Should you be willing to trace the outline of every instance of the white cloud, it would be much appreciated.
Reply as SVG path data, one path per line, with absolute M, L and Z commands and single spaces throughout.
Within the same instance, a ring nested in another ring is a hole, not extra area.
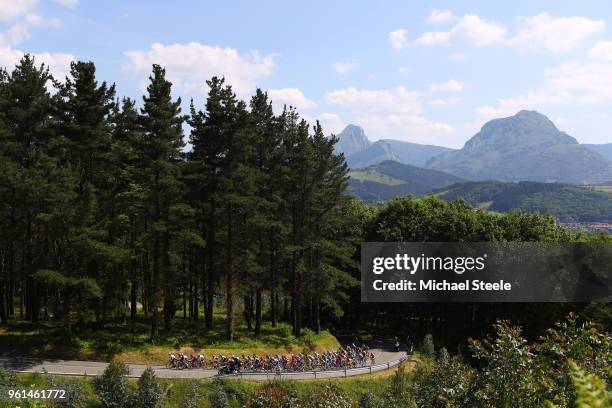
M 56 79 L 63 81 L 70 71 L 70 63 L 75 60 L 75 55 L 64 53 L 56 53 L 42 52 L 32 54 L 34 57 L 37 64 L 44 63 L 49 67 L 50 71 Z M 6 67 L 10 72 L 26 52 L 10 47 L 0 47 L 0 67 Z
M 451 59 L 456 60 L 465 60 L 467 57 L 468 56 L 464 53 L 456 52 L 458 53 L 452 53 L 450 56 Z
M 501 42 L 505 39 L 507 30 L 503 25 L 482 19 L 478 15 L 472 14 L 467 14 L 460 18 L 456 25 L 447 31 L 427 32 L 423 34 L 414 41 L 419 45 L 448 45 L 452 42 L 457 41 L 464 41 L 476 47 L 481 47 Z
M 65 7 L 74 7 L 79 4 L 79 0 L 52 0 L 56 3 L 61 5 Z
M 338 74 L 342 75 L 346 74 L 357 67 L 357 64 L 352 62 L 333 62 L 332 67 Z
M 325 134 L 337 134 L 341 132 L 345 126 L 344 122 L 340 118 L 337 114 L 331 113 L 322 113 L 315 118 L 320 122 Z
M 586 39 L 605 28 L 605 23 L 602 19 L 596 20 L 578 16 L 568 17 L 555 17 L 545 12 L 529 17 L 525 17 L 520 19 L 521 24 L 516 35 L 509 39 L 509 43 L 521 49 L 528 50 L 534 50 L 541 49 L 553 52 L 566 52 L 572 50 Z
M 429 22 L 434 23 L 441 23 L 449 21 L 453 19 L 453 15 L 449 10 L 443 9 L 444 10 L 438 9 L 433 9 L 430 13 L 427 19 Z
M 455 144 L 452 140 L 455 130 L 451 125 L 431 120 L 423 115 L 421 104 L 421 94 L 400 86 L 392 89 L 379 89 L 369 90 L 353 88 L 349 88 L 328 92 L 325 96 L 326 103 L 338 107 L 348 109 L 351 113 L 355 121 L 365 128 L 374 140 L 381 138 L 394 138 L 432 144 L 434 137 L 438 141 L 451 137 L 450 144 Z
M 601 41 L 587 51 L 587 58 L 576 60 L 567 61 L 544 71 L 544 81 L 539 87 L 524 93 L 505 98 L 498 99 L 496 106 L 480 106 L 476 108 L 476 126 L 480 126 L 484 121 L 496 117 L 511 115 L 522 109 L 548 110 L 551 106 L 570 105 L 575 108 L 582 106 L 593 106 L 612 101 L 612 49 L 612 41 Z
M 462 100 L 462 98 L 456 97 L 449 97 L 445 98 L 440 98 L 429 101 L 429 105 L 435 107 L 450 107 L 458 105 Z
M 341 107 L 372 112 L 397 111 L 413 113 L 420 113 L 419 93 L 406 90 L 404 87 L 400 86 L 391 90 L 386 89 L 376 90 L 363 90 L 352 87 L 326 93 L 325 97 L 326 103 Z
M 400 67 L 398 70 L 399 74 L 402 75 L 406 75 L 410 73 L 410 69 L 407 67 Z
M 600 41 L 594 46 L 588 50 L 588 57 L 594 60 L 596 60 L 612 62 L 612 41 Z
M 403 29 L 397 29 L 388 33 L 388 38 L 393 48 L 394 49 L 399 50 L 407 46 L 408 42 L 407 34 L 407 30 Z
M 562 17 L 557 17 L 545 12 L 533 16 L 519 18 L 515 35 L 509 35 L 506 27 L 500 23 L 486 20 L 475 14 L 467 14 L 460 18 L 452 28 L 446 31 L 439 31 L 425 32 L 414 41 L 415 44 L 426 46 L 439 45 L 448 45 L 458 42 L 463 42 L 475 47 L 481 47 L 493 45 L 507 45 L 522 50 L 543 50 L 553 52 L 566 52 L 575 48 L 588 38 L 601 31 L 605 28 L 605 23 L 602 19 L 596 20 L 580 16 Z M 431 21 L 432 15 L 440 17 L 435 13 L 429 16 Z
M 5 68 L 11 72 L 15 66 L 26 52 L 16 48 L 19 43 L 31 37 L 30 27 L 51 27 L 58 28 L 61 24 L 61 20 L 46 18 L 34 12 L 37 5 L 38 1 L 34 0 L 0 0 L 0 21 L 16 20 L 11 22 L 4 32 L 0 32 L 0 67 Z M 68 73 L 70 68 L 70 64 L 75 58 L 72 54 L 62 53 L 38 52 L 40 53 L 31 53 L 34 57 L 37 64 L 45 63 L 49 68 L 54 77 L 59 80 L 63 80 Z
M 299 88 L 281 88 L 279 89 L 269 89 L 267 92 L 270 99 L 273 103 L 273 107 L 277 113 L 282 112 L 284 105 L 292 106 L 301 110 L 305 110 L 310 109 L 316 106 L 316 104 L 305 96 Z
M 258 81 L 271 75 L 275 67 L 273 55 L 261 56 L 256 50 L 241 54 L 235 48 L 212 46 L 195 42 L 166 45 L 159 43 L 153 43 L 147 51 L 129 51 L 124 54 L 130 58 L 128 69 L 142 75 L 150 72 L 152 64 L 160 64 L 166 68 L 169 80 L 182 92 L 193 92 L 205 89 L 205 81 L 213 76 L 224 76 L 237 94 L 242 97 L 248 96 L 257 85 Z
M 459 92 L 465 90 L 465 85 L 462 81 L 452 80 L 448 80 L 448 81 L 441 83 L 434 84 L 430 84 L 428 88 L 430 92 Z
M 38 0 L 0 0 L 0 21 L 8 21 L 20 16 L 28 13 L 34 9 L 38 2 Z

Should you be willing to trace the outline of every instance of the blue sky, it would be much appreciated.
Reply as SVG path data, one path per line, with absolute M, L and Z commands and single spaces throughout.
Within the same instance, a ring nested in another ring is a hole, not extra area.
M 118 93 L 140 99 L 153 62 L 165 65 L 177 96 L 203 104 L 205 92 L 204 80 L 215 74 L 225 75 L 240 97 L 247 98 L 257 86 L 268 90 L 278 110 L 284 103 L 296 106 L 308 120 L 320 119 L 328 132 L 337 132 L 348 123 L 360 124 L 371 139 L 391 138 L 460 148 L 488 119 L 512 115 L 521 109 L 536 109 L 553 120 L 559 128 L 585 143 L 612 143 L 612 4 L 604 1 L 518 1 L 508 2 L 476 1 L 431 2 L 403 1 L 258 1 L 188 1 L 0 0 L 0 66 L 11 67 L 24 52 L 34 53 L 40 61 L 46 61 L 58 78 L 65 76 L 71 59 L 94 60 L 100 79 L 117 83 Z

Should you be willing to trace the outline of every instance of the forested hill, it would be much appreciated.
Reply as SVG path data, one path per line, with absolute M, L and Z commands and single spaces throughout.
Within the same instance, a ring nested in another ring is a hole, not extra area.
M 483 182 L 466 182 L 440 189 L 432 194 L 446 201 L 452 201 L 462 198 L 474 207 L 494 211 L 504 212 L 520 210 L 552 215 L 564 222 L 571 222 L 612 221 L 612 194 L 606 188 L 574 186 L 554 183 L 520 182 L 516 183 L 491 181 Z
M 409 195 L 420 196 L 430 191 L 462 181 L 461 178 L 439 171 L 417 167 L 392 161 L 387 161 L 361 169 L 350 170 L 349 193 L 366 202 L 378 202 L 388 200 L 395 197 Z

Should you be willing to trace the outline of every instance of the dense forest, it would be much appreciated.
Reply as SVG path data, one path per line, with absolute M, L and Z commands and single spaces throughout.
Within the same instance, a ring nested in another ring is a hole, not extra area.
M 118 99 L 113 85 L 97 79 L 93 62 L 73 62 L 68 78 L 53 78 L 47 68 L 26 55 L 11 72 L 0 71 L 0 306 L 0 321 L 51 319 L 62 323 L 67 332 L 77 323 L 148 319 L 152 341 L 160 330 L 171 331 L 180 310 L 192 321 L 201 322 L 202 331 L 213 329 L 215 308 L 225 311 L 226 338 L 232 342 L 238 318 L 257 336 L 265 318 L 274 326 L 280 321 L 290 323 L 297 338 L 306 326 L 318 332 L 323 325 L 345 333 L 385 333 L 417 338 L 430 332 L 443 344 L 456 346 L 470 336 L 482 336 L 498 318 L 507 317 L 523 325 L 526 336 L 534 336 L 568 312 L 593 307 L 569 304 L 452 304 L 362 304 L 359 295 L 359 244 L 363 241 L 533 241 L 609 240 L 607 236 L 578 236 L 559 227 L 552 218 L 528 213 L 495 214 L 475 210 L 463 201 L 448 203 L 432 197 L 424 199 L 399 198 L 380 208 L 367 206 L 347 196 L 348 170 L 343 156 L 334 154 L 335 137 L 326 137 L 319 123 L 310 126 L 291 106 L 276 115 L 266 93 L 258 89 L 248 102 L 240 101 L 224 79 L 215 77 L 206 82 L 207 103 L 184 114 L 162 67 L 154 65 L 141 104 L 129 98 Z M 602 322 L 609 324 L 609 315 L 597 309 Z
M 131 98 L 116 99 L 115 86 L 97 80 L 93 62 L 73 62 L 69 77 L 59 83 L 44 65 L 38 66 L 32 57 L 26 55 L 11 73 L 0 71 L 0 253 L 0 321 L 5 322 L 16 313 L 34 322 L 48 315 L 62 318 L 67 329 L 75 321 L 116 319 L 129 310 L 134 320 L 139 306 L 150 320 L 152 339 L 161 325 L 169 331 L 181 302 L 195 320 L 203 304 L 203 327 L 211 328 L 216 295 L 223 295 L 227 317 L 227 339 L 232 340 L 238 303 L 244 305 L 246 318 L 256 335 L 261 327 L 264 291 L 267 295 L 272 325 L 280 318 L 293 322 L 294 334 L 299 337 L 304 320 L 303 313 L 308 304 L 310 324 L 319 328 L 321 313 L 335 313 L 343 289 L 356 283 L 349 273 L 354 245 L 346 207 L 351 205 L 344 193 L 348 174 L 343 158 L 333 154 L 334 138 L 326 138 L 320 125 L 311 128 L 291 107 L 276 117 L 266 94 L 259 89 L 248 103 L 239 100 L 222 78 L 213 78 L 206 84 L 209 90 L 206 104 L 201 110 L 192 103 L 189 115 L 182 115 L 180 98 L 173 99 L 164 68 L 154 65 L 140 109 Z M 190 150 L 185 150 L 183 125 L 188 123 Z

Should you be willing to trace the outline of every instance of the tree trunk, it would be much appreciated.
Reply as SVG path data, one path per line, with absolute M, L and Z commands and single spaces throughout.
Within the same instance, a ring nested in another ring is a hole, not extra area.
M 227 265 L 226 288 L 227 329 L 226 332 L 228 341 L 233 343 L 234 335 L 234 281 L 233 283 L 234 275 L 233 233 L 232 206 L 230 203 L 227 207 L 227 218 L 228 222 L 227 231 Z
M 259 337 L 261 331 L 262 315 L 262 292 L 261 288 L 256 289 L 255 310 L 255 337 Z
M 272 327 L 276 327 L 277 323 L 277 302 L 276 277 L 275 254 L 275 250 L 274 241 L 271 237 L 270 258 L 271 286 L 270 295 L 271 321 Z

